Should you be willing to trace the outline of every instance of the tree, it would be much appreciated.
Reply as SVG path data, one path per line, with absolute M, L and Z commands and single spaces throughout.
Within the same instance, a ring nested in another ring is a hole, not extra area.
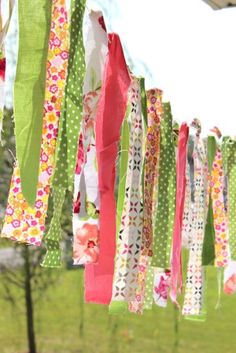
M 34 325 L 34 308 L 35 304 L 42 296 L 46 289 L 54 283 L 58 277 L 59 272 L 39 267 L 45 252 L 45 250 L 41 248 L 30 247 L 22 244 L 16 244 L 1 240 L 1 257 L 0 261 L 1 283 L 3 290 L 3 297 L 14 305 L 16 302 L 16 293 L 15 288 L 18 289 L 17 293 L 21 293 L 20 297 L 23 299 L 25 307 L 28 344 L 29 348 L 29 353 L 37 353 L 35 332 Z M 15 143 L 12 112 L 5 110 L 4 115 L 2 141 L 0 149 L 0 215 L 2 220 L 4 214 L 4 210 L 6 206 L 10 181 L 12 173 L 15 157 Z M 64 222 L 68 230 L 68 212 L 65 212 L 65 218 L 67 222 Z
M 45 253 L 41 249 L 21 244 L 21 245 L 16 244 L 12 253 L 14 256 L 9 255 L 9 258 L 5 258 L 0 264 L 1 278 L 1 283 L 3 290 L 3 298 L 14 305 L 16 304 L 16 293 L 15 288 L 17 288 L 17 302 L 19 299 L 24 301 L 26 316 L 27 337 L 28 341 L 29 353 L 37 353 L 34 323 L 34 308 L 37 301 L 41 299 L 43 294 L 46 292 L 47 288 L 57 281 L 59 273 L 49 269 L 41 268 L 40 264 Z

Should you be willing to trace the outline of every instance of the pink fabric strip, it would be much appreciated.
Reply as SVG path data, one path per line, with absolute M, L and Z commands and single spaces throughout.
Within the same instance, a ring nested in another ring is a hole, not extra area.
M 173 237 L 172 253 L 171 264 L 171 285 L 170 296 L 173 302 L 177 304 L 177 298 L 178 284 L 181 290 L 182 287 L 182 265 L 181 252 L 182 242 L 181 235 L 182 223 L 184 207 L 185 189 L 186 185 L 186 175 L 185 177 L 187 154 L 187 147 L 189 132 L 189 128 L 186 123 L 183 123 L 180 128 L 179 135 L 178 143 L 177 162 L 177 170 L 176 168 L 177 175 L 176 200 L 176 204 L 175 223 Z
M 109 34 L 109 48 L 107 60 L 105 66 L 102 89 L 97 111 L 95 133 L 96 131 L 96 142 L 98 165 L 98 173 L 100 200 L 100 254 L 98 264 L 88 264 L 85 268 L 85 301 L 104 304 L 110 304 L 112 293 L 112 285 L 114 270 L 114 261 L 116 246 L 116 206 L 114 194 L 115 174 L 115 162 L 117 157 L 118 147 L 117 147 L 120 137 L 120 128 L 125 115 L 128 89 L 131 81 L 127 68 L 120 40 L 118 34 Z

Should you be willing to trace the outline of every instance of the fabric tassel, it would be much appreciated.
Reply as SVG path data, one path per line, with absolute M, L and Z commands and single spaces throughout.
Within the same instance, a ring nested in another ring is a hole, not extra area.
M 170 294 L 171 300 L 175 303 L 177 303 L 177 297 L 178 289 L 182 290 L 182 259 L 181 255 L 182 241 L 181 236 L 183 215 L 184 209 L 184 202 L 186 181 L 185 170 L 186 172 L 187 150 L 187 145 L 188 141 L 189 129 L 186 123 L 183 123 L 180 128 L 179 133 L 178 145 L 177 154 L 177 169 L 176 202 L 176 208 L 174 230 L 173 235 L 173 239 L 171 261 L 171 287 Z
M 206 146 L 200 136 L 200 123 L 197 119 L 193 122 L 192 127 L 196 128 L 196 134 L 194 142 L 193 159 L 193 163 L 194 173 L 193 177 L 194 193 L 193 203 L 191 207 L 191 218 L 187 219 L 192 223 L 190 237 L 190 243 L 189 260 L 187 270 L 187 276 L 182 314 L 189 318 L 196 319 L 204 314 L 203 305 L 204 275 L 204 271 L 202 265 L 202 252 L 204 237 L 204 233 L 208 207 L 207 201 L 208 185 L 208 180 L 207 175 L 208 171 L 207 166 L 207 161 Z
M 50 248 L 52 250 L 52 238 L 54 243 L 52 253 L 48 248 L 47 256 L 47 260 L 43 261 L 42 265 L 57 267 L 59 266 L 58 260 L 62 256 L 58 256 L 56 262 L 53 261 L 55 249 L 61 252 L 60 245 L 61 236 L 62 232 L 59 220 L 61 217 L 61 212 L 63 204 L 63 199 L 68 186 L 68 170 L 73 164 L 73 158 L 76 158 L 77 152 L 77 148 L 78 132 L 80 124 L 82 111 L 82 89 L 84 74 L 84 51 L 82 37 L 82 26 L 84 10 L 84 0 L 77 1 L 72 0 L 71 5 L 70 43 L 69 52 L 63 54 L 68 60 L 68 70 L 67 75 L 63 74 L 66 84 L 58 135 L 56 146 L 56 150 L 55 167 L 53 175 L 53 180 L 52 184 L 54 200 L 53 216 L 51 222 L 49 234 L 45 235 L 45 244 L 47 247 L 47 240 L 49 236 Z M 70 176 L 74 175 L 74 169 Z
M 57 138 L 59 120 L 66 76 L 68 59 L 68 32 L 67 13 L 65 10 L 65 4 L 64 0 L 54 0 L 52 6 L 52 18 L 49 45 L 47 65 L 46 85 L 43 120 L 43 132 L 41 146 L 39 172 L 36 200 L 32 208 L 23 196 L 19 166 L 16 166 L 13 173 L 6 211 L 5 221 L 3 227 L 1 236 L 20 242 L 40 246 L 45 228 L 45 220 L 47 211 L 51 180 L 54 166 L 55 147 Z M 33 3 L 33 7 L 29 13 L 35 13 L 35 3 Z M 46 17 L 48 18 L 47 6 L 45 4 Z M 30 64 L 27 66 L 31 66 L 32 57 L 30 57 Z M 35 32 L 35 27 L 30 33 Z M 27 168 L 27 171 L 32 168 Z
M 41 171 L 40 165 L 42 142 L 50 144 L 51 137 L 46 142 L 46 135 L 54 134 L 54 130 L 45 131 L 45 123 L 43 119 L 45 112 L 52 114 L 50 122 L 54 124 L 58 117 L 53 118 L 54 112 L 54 101 L 51 105 L 51 99 L 57 99 L 57 105 L 60 105 L 60 89 L 57 85 L 60 78 L 57 73 L 63 69 L 64 58 L 60 63 L 60 54 L 67 51 L 67 41 L 65 36 L 66 30 L 65 13 L 57 13 L 52 11 L 60 11 L 63 7 L 56 1 L 44 0 L 36 0 L 32 1 L 24 0 L 18 0 L 19 35 L 18 56 L 15 81 L 14 84 L 14 114 L 16 145 L 16 153 L 21 181 L 21 191 L 26 202 L 33 208 L 37 198 L 38 178 Z M 50 22 L 56 17 L 60 18 L 64 21 L 56 29 L 50 28 Z M 53 64 L 53 59 L 57 58 L 58 63 Z M 45 81 L 46 85 L 47 96 L 45 96 Z M 46 97 L 48 104 L 43 104 Z M 49 71 L 54 66 L 55 71 Z M 48 49 L 49 43 L 49 54 L 47 59 Z M 61 43 L 62 38 L 61 33 L 63 37 L 63 43 Z
M 98 179 L 95 136 L 95 121 L 99 98 L 101 93 L 102 77 L 108 47 L 107 32 L 104 30 L 105 26 L 102 13 L 92 11 L 88 17 L 88 30 L 85 48 L 86 66 L 86 71 L 84 85 L 83 112 L 83 116 L 81 128 L 76 173 L 74 181 L 74 200 L 80 203 L 80 208 L 76 210 L 74 206 L 73 219 L 73 232 L 74 236 L 73 243 L 73 255 L 74 265 L 83 265 L 91 263 L 97 263 L 99 255 L 99 222 L 100 202 L 98 188 Z M 85 195 L 84 203 L 80 200 L 83 191 Z M 81 209 L 81 204 L 85 205 Z M 83 183 L 80 182 L 83 178 Z
M 121 44 L 118 34 L 109 34 L 109 43 L 107 60 L 105 65 L 102 89 L 96 116 L 96 143 L 98 166 L 98 172 L 100 203 L 100 252 L 98 264 L 89 264 L 85 266 L 85 298 L 86 302 L 91 302 L 109 304 L 112 296 L 112 283 L 114 271 L 114 261 L 116 246 L 115 242 L 116 228 L 115 220 L 116 214 L 116 207 L 114 194 L 115 172 L 115 164 L 117 156 L 117 147 L 120 137 L 120 130 L 125 114 L 127 102 L 127 95 L 131 80 L 127 68 Z
M 142 153 L 143 139 L 143 124 L 141 100 L 141 89 L 139 80 L 132 76 L 129 92 L 130 113 L 127 117 L 127 121 L 129 125 L 129 147 L 128 164 L 125 189 L 125 195 L 121 220 L 117 241 L 117 246 L 114 277 L 113 284 L 112 307 L 117 302 L 126 302 L 135 298 L 137 286 L 138 263 L 141 251 L 143 222 L 142 183 L 142 169 L 143 157 Z

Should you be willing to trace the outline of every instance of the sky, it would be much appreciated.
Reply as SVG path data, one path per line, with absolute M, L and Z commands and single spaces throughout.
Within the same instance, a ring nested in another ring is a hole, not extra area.
M 236 8 L 214 11 L 201 0 L 87 0 L 87 9 L 96 9 L 103 8 L 108 30 L 117 32 L 120 36 L 124 47 L 128 64 L 132 67 L 135 74 L 145 76 L 147 88 L 157 87 L 164 91 L 164 100 L 171 102 L 174 119 L 180 122 L 186 121 L 190 122 L 193 118 L 198 117 L 202 122 L 204 136 L 215 125 L 219 127 L 223 134 L 236 135 L 236 47 L 235 43 L 236 23 Z

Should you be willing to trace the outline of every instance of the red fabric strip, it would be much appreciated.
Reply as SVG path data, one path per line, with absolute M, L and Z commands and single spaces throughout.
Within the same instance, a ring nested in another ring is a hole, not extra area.
M 170 296 L 173 302 L 177 304 L 177 298 L 178 284 L 181 290 L 182 287 L 182 262 L 181 253 L 182 239 L 181 235 L 182 227 L 182 220 L 183 216 L 185 195 L 186 177 L 185 175 L 186 171 L 187 151 L 187 147 L 189 132 L 189 128 L 186 123 L 183 123 L 180 128 L 178 141 L 177 162 L 177 166 L 176 170 L 177 174 L 176 197 L 176 204 L 175 223 L 173 237 L 172 253 L 171 264 L 171 287 Z
M 114 270 L 114 260 L 116 248 L 116 205 L 114 193 L 115 181 L 115 166 L 118 150 L 118 144 L 120 137 L 120 131 L 126 110 L 128 89 L 131 81 L 127 68 L 120 40 L 117 34 L 108 34 L 109 38 L 109 49 L 104 71 L 103 83 L 96 116 L 96 125 L 95 129 L 96 135 L 96 143 L 98 166 L 99 189 L 100 197 L 100 254 L 98 264 L 90 264 L 85 266 L 85 301 L 104 304 L 110 304 L 112 293 L 112 285 Z

